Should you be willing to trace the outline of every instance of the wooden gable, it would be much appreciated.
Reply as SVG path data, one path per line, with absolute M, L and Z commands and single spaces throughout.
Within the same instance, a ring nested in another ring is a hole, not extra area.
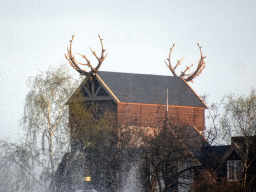
M 67 103 L 69 103 L 74 99 L 76 94 L 82 94 L 83 98 L 83 101 L 92 101 L 90 102 L 99 101 L 105 101 L 112 100 L 116 103 L 120 102 L 119 101 L 116 97 L 106 85 L 99 77 L 100 76 L 94 75 L 96 76 L 90 76 L 86 77 L 80 85 L 75 92 L 69 99 Z
M 99 81 L 95 78 L 94 79 L 87 81 L 81 88 L 81 93 L 83 94 L 85 102 L 86 101 L 104 100 L 109 100 L 113 99 L 109 96 L 109 94 L 104 88 Z

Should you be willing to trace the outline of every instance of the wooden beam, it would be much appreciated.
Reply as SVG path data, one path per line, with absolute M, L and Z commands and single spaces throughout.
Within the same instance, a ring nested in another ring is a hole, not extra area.
M 119 100 L 110 89 L 105 83 L 99 76 L 96 72 L 96 77 L 98 81 L 105 89 L 104 89 L 115 102 L 115 103 L 119 103 L 120 101 Z
M 86 101 L 92 101 L 107 100 L 112 100 L 112 98 L 108 96 L 96 96 L 98 97 L 94 96 L 92 97 L 84 97 L 83 100 Z

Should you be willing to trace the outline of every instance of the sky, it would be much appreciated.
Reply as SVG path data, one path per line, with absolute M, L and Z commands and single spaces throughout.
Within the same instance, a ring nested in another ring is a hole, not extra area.
M 108 55 L 100 70 L 122 72 L 163 75 L 173 75 L 164 63 L 174 42 L 176 45 L 172 53 L 172 61 L 173 65 L 186 54 L 186 56 L 177 72 L 182 71 L 186 66 L 198 61 L 201 56 L 197 45 L 198 41 L 202 47 L 203 54 L 207 55 L 206 62 L 206 67 L 202 74 L 190 84 L 198 95 L 208 94 L 207 104 L 220 101 L 224 95 L 233 94 L 240 95 L 249 93 L 252 87 L 256 88 L 256 0 L 216 0 L 212 1 L 196 0 L 113 0 L 68 0 L 0 0 L 0 139 L 7 139 L 11 141 L 16 141 L 21 139 L 24 132 L 19 122 L 22 117 L 26 95 L 29 91 L 27 84 L 28 78 L 36 75 L 52 66 L 57 66 L 63 63 L 67 63 L 64 54 L 73 34 L 75 34 L 73 51 L 85 54 L 92 60 L 93 65 L 97 65 L 90 52 L 89 47 L 100 53 L 100 42 L 97 35 L 100 34 L 104 40 L 104 45 L 108 51 Z

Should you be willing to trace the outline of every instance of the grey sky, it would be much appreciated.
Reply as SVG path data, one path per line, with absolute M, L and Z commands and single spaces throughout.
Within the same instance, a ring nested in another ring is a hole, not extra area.
M 51 65 L 56 66 L 65 61 L 64 54 L 72 36 L 75 32 L 74 48 L 76 52 L 85 53 L 91 58 L 88 45 L 99 52 L 100 44 L 97 36 L 98 32 L 103 37 L 105 46 L 108 50 L 109 54 L 102 66 L 101 70 L 108 71 L 128 72 L 163 75 L 171 75 L 163 60 L 168 56 L 169 48 L 176 43 L 172 56 L 173 65 L 179 59 L 186 55 L 186 59 L 182 62 L 184 67 L 199 60 L 199 50 L 196 43 L 200 42 L 203 47 L 203 53 L 207 56 L 206 60 L 207 64 L 205 71 L 191 85 L 199 95 L 209 94 L 209 103 L 219 101 L 224 95 L 229 93 L 246 94 L 250 91 L 251 87 L 255 87 L 256 59 L 256 1 L 252 0 L 236 1 L 227 0 L 223 1 L 219 0 L 209 1 L 197 0 L 193 1 L 175 0 L 159 0 L 155 1 L 143 0 L 132 0 L 128 1 L 116 0 L 101 1 L 81 0 L 64 1 L 38 0 L 10 0 L 6 1 L 0 0 L 0 92 L 0 138 L 15 140 L 20 138 L 18 134 L 22 133 L 22 129 L 19 125 L 19 120 L 22 116 L 25 97 L 28 90 L 26 83 L 29 76 L 33 76 L 46 69 Z

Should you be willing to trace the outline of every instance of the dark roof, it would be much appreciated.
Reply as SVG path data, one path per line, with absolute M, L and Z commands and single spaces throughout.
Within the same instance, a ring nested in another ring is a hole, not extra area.
M 199 152 L 198 150 L 195 154 L 195 155 L 199 161 L 203 164 L 206 164 L 207 166 L 211 166 L 212 163 L 212 165 L 219 162 L 223 156 L 227 151 L 229 149 L 230 145 L 217 146 L 213 146 L 207 145 L 203 147 L 202 147 Z
M 230 145 L 224 145 L 222 146 L 210 146 L 208 149 L 208 151 L 213 153 L 219 158 L 220 158 L 225 154 L 228 149 L 229 149 Z M 206 151 L 207 150 L 206 148 L 208 147 L 205 147 Z
M 204 104 L 184 80 L 179 77 L 169 76 L 152 75 L 144 74 L 123 73 L 115 72 L 105 72 L 101 71 L 96 73 L 105 83 L 120 102 L 137 103 L 159 104 L 166 105 L 166 99 L 167 87 L 169 93 L 168 95 L 169 105 L 189 106 L 202 107 L 207 107 Z

